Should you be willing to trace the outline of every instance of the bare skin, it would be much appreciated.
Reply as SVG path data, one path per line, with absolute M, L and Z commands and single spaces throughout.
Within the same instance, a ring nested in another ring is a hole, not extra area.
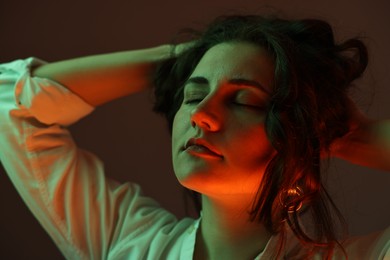
M 163 45 L 147 49 L 126 51 L 88 56 L 50 63 L 32 69 L 32 75 L 38 77 L 48 78 L 60 83 L 76 94 L 92 106 L 98 106 L 118 98 L 126 96 L 144 89 L 150 85 L 151 76 L 155 69 L 157 62 L 178 55 L 194 43 L 189 42 L 177 45 Z
M 254 222 L 249 222 L 247 212 L 243 206 L 243 201 L 239 198 L 225 198 L 220 201 L 203 196 L 202 220 L 197 234 L 196 245 L 194 255 L 194 259 L 253 259 L 263 251 L 271 235 L 264 226 Z M 230 203 L 223 203 L 227 201 Z
M 350 100 L 348 108 L 350 115 L 350 132 L 343 137 L 334 141 L 331 146 L 331 156 L 337 157 L 343 159 L 352 163 L 385 171 L 390 171 L 390 120 L 372 120 L 366 117 L 356 106 L 352 100 Z
M 253 259 L 263 250 L 271 236 L 261 224 L 248 221 L 248 210 L 262 174 L 251 169 L 263 169 L 272 152 L 264 138 L 261 109 L 255 112 L 232 106 L 226 107 L 227 95 L 238 97 L 238 101 L 259 103 L 266 102 L 267 95 L 257 90 L 242 90 L 241 86 L 231 84 L 226 70 L 214 75 L 204 75 L 205 71 L 214 71 L 218 64 L 228 64 L 228 59 L 205 67 L 195 75 L 207 79 L 208 88 L 197 108 L 189 110 L 190 115 L 179 110 L 176 121 L 181 123 L 185 135 L 177 134 L 177 146 L 173 145 L 173 153 L 178 153 L 188 138 L 198 135 L 211 141 L 222 154 L 224 159 L 202 157 L 202 153 L 185 155 L 183 170 L 178 162 L 176 173 L 180 182 L 185 186 L 203 193 L 203 216 L 197 235 L 194 259 Z M 50 78 L 61 83 L 94 107 L 141 90 L 150 84 L 150 76 L 154 71 L 155 63 L 168 57 L 171 53 L 171 46 L 165 45 L 159 47 L 142 50 L 92 56 L 52 63 L 36 68 L 33 72 L 34 76 Z M 361 165 L 384 170 L 390 170 L 390 120 L 368 120 L 355 106 L 352 101 L 350 105 L 351 128 L 350 133 L 334 142 L 331 148 L 331 155 Z M 267 87 L 271 86 L 272 78 L 268 66 L 259 68 L 260 78 L 249 78 Z M 240 45 L 238 49 L 233 50 L 229 57 L 236 57 L 232 54 L 242 53 L 246 50 L 265 58 L 258 47 Z M 248 157 L 245 150 L 237 151 L 239 142 L 243 142 L 249 153 L 259 155 L 254 161 L 260 159 L 261 165 L 249 161 L 245 161 Z M 238 70 L 234 76 L 249 76 L 243 72 L 251 70 L 246 68 L 241 74 Z M 258 139 L 244 138 L 252 133 L 256 133 Z M 252 144 L 264 143 L 261 150 Z M 246 130 L 245 135 L 239 136 L 243 126 Z M 248 167 L 242 171 L 238 170 L 244 165 Z M 218 131 L 224 131 L 224 135 L 218 134 Z M 232 87 L 229 91 L 225 91 L 227 87 Z M 260 74 L 267 70 L 267 74 Z M 234 126 L 241 126 L 240 130 Z
M 240 42 L 236 43 L 223 43 L 213 47 L 205 54 L 192 74 L 184 91 L 184 101 L 176 115 L 173 127 L 173 159 L 175 172 L 181 184 L 202 194 L 202 218 L 196 242 L 194 259 L 253 259 L 264 249 L 271 235 L 261 223 L 249 221 L 249 210 L 266 165 L 274 152 L 264 132 L 264 108 L 268 100 L 273 80 L 273 62 L 264 49 L 249 43 Z M 214 156 L 196 146 L 188 149 L 181 149 L 192 136 L 207 141 L 220 156 Z

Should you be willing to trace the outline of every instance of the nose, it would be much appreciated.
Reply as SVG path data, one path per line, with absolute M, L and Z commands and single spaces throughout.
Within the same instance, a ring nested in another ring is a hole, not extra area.
M 222 124 L 220 108 L 218 108 L 217 104 L 210 104 L 214 102 L 213 101 L 207 100 L 203 100 L 202 102 L 198 103 L 198 104 L 191 112 L 191 124 L 193 128 L 198 127 L 206 131 L 212 132 L 216 132 L 220 130 Z

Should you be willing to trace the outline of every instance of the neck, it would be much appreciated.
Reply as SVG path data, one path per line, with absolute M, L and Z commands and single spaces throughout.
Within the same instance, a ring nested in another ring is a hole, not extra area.
M 195 259 L 253 259 L 263 250 L 271 235 L 261 223 L 249 221 L 249 210 L 252 201 L 244 196 L 226 196 L 222 198 L 209 197 L 202 195 L 202 218 L 199 230 L 197 236 L 195 252 Z

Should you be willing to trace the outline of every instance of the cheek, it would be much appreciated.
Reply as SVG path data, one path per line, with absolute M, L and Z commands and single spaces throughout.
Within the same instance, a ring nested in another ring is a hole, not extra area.
M 190 129 L 190 120 L 188 119 L 187 112 L 181 108 L 177 111 L 177 112 L 174 118 L 172 126 L 172 155 L 176 155 L 177 151 L 183 146 L 186 140 L 186 132 L 187 134 L 189 127 Z
M 250 169 L 255 169 L 259 167 L 261 168 L 265 167 L 274 154 L 275 152 L 268 139 L 265 133 L 264 127 L 258 127 L 248 131 L 244 131 L 238 132 L 237 138 L 230 138 L 235 141 L 231 143 L 232 147 L 237 147 L 233 150 L 234 152 L 234 160 L 236 164 L 245 168 Z
M 179 109 L 176 113 L 173 122 L 172 129 L 172 133 L 173 141 L 183 132 L 185 125 L 185 117 L 182 109 Z
M 273 154 L 274 155 L 275 151 L 267 137 L 264 127 L 263 127 L 253 136 L 253 141 L 248 144 L 248 145 L 253 153 L 257 155 L 256 157 L 260 160 L 262 161 L 266 160 L 267 162 Z

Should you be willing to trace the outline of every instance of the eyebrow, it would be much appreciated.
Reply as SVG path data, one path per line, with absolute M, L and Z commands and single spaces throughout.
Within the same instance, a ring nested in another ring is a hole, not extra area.
M 270 94 L 270 92 L 262 85 L 256 81 L 242 78 L 234 78 L 229 80 L 228 79 L 228 83 L 233 85 L 244 86 L 248 86 L 257 88 L 268 94 Z M 198 76 L 196 77 L 192 77 L 187 80 L 184 85 L 184 87 L 189 84 L 194 83 L 194 84 L 207 85 L 209 84 L 209 82 L 206 78 Z

